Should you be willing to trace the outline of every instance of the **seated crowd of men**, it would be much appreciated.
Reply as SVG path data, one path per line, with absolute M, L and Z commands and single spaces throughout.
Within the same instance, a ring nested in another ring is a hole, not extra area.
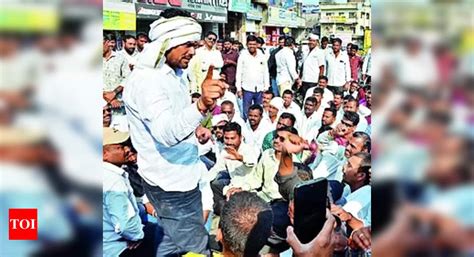
M 295 186 L 303 181 L 325 177 L 328 181 L 331 204 L 327 222 L 332 223 L 320 233 L 338 234 L 336 242 L 326 252 L 344 255 L 348 250 L 355 253 L 367 250 L 367 244 L 352 244 L 360 241 L 351 237 L 370 237 L 371 215 L 371 135 L 371 90 L 369 86 L 361 87 L 356 79 L 347 87 L 328 87 L 328 77 L 321 75 L 317 83 L 306 90 L 303 101 L 297 101 L 294 90 L 286 89 L 277 97 L 265 79 L 266 90 L 262 92 L 262 104 L 255 103 L 248 106 L 244 96 L 244 109 L 239 105 L 242 97 L 239 86 L 236 93 L 228 90 L 212 113 L 201 125 L 212 131 L 212 139 L 203 144 L 197 143 L 201 160 L 207 171 L 201 175 L 199 186 L 204 217 L 191 217 L 202 219 L 203 223 L 211 222 L 209 233 L 222 244 L 210 242 L 214 250 L 238 256 L 277 256 L 291 247 L 296 256 L 303 256 L 301 245 L 297 246 L 291 227 L 293 223 L 292 193 Z M 153 230 L 147 234 L 147 226 L 157 213 L 145 194 L 143 180 L 137 172 L 136 153 L 127 133 L 110 124 L 123 114 L 120 104 L 112 100 L 104 108 L 103 116 L 104 136 L 103 165 L 108 176 L 104 185 L 104 254 L 107 250 L 113 256 L 134 256 L 139 249 L 154 249 L 143 254 L 152 256 L 157 239 Z M 120 86 L 110 94 L 113 100 L 124 89 Z M 338 228 L 333 229 L 334 220 L 332 214 L 343 222 Z M 199 99 L 199 93 L 193 92 L 190 98 Z M 209 51 L 213 51 L 212 43 L 217 40 L 210 40 Z M 290 168 L 281 164 L 290 162 Z M 104 99 L 108 100 L 108 93 L 104 93 Z M 208 33 L 208 37 L 216 36 Z

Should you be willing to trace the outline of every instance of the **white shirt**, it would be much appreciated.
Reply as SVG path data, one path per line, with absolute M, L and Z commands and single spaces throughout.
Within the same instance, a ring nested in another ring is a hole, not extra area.
M 201 165 L 204 166 L 201 170 L 202 172 L 202 176 L 200 180 L 199 181 L 199 188 L 201 192 L 201 197 L 202 207 L 203 211 L 212 211 L 214 202 L 213 197 L 213 193 L 210 185 L 210 181 L 208 180 L 207 179 L 207 174 L 208 172 L 203 162 L 201 162 Z
M 372 75 L 371 69 L 372 63 L 371 52 L 371 48 L 369 48 L 367 53 L 363 61 L 362 72 L 362 74 L 370 76 Z
M 325 177 L 329 180 L 333 180 L 342 181 L 342 171 L 340 168 L 345 160 L 344 153 L 344 147 L 338 145 L 334 140 L 329 134 L 329 130 L 319 135 L 317 139 L 318 147 L 320 151 L 313 163 L 309 165 L 313 172 L 313 178 Z
M 341 87 L 347 82 L 351 81 L 351 73 L 349 57 L 345 51 L 340 51 L 337 57 L 335 55 L 333 50 L 326 55 L 327 69 L 326 73 L 328 78 L 328 85 L 333 86 Z
M 135 49 L 135 50 L 131 56 L 124 48 L 119 52 L 119 53 L 123 55 L 129 64 L 135 65 L 137 61 L 137 57 L 139 53 L 138 50 Z
M 241 132 L 243 137 L 243 141 L 247 143 L 249 143 L 252 137 L 250 131 L 248 130 L 246 122 L 239 116 L 235 114 L 234 115 L 231 121 L 229 122 L 235 122 L 241 126 Z
M 294 115 L 296 120 L 294 127 L 298 128 L 299 125 L 302 121 L 302 115 L 300 107 L 294 102 L 293 101 L 287 109 L 284 105 L 279 111 L 278 116 L 279 117 L 280 117 L 282 113 L 289 113 Z
M 308 55 L 304 58 L 303 65 L 302 78 L 301 78 L 303 82 L 318 83 L 320 74 L 320 66 L 325 66 L 325 59 L 323 50 L 319 49 L 320 48 L 315 48 L 307 54 Z
M 323 95 L 322 102 L 327 104 L 328 103 L 331 101 L 333 101 L 334 97 L 332 91 L 331 91 L 325 87 L 324 90 Z M 306 101 L 307 98 L 311 96 L 313 96 L 313 92 L 316 87 L 318 86 L 309 88 L 306 92 L 306 93 L 304 101 Z
M 198 48 L 195 55 L 191 60 L 189 64 L 188 70 L 188 74 L 190 82 L 190 92 L 196 92 L 201 93 L 201 85 L 205 78 L 207 74 L 209 66 L 212 65 L 214 66 L 213 79 L 219 79 L 220 69 L 224 66 L 221 52 L 215 49 L 209 50 L 205 45 L 204 47 Z
M 253 169 L 257 163 L 259 154 L 253 147 L 243 142 L 242 142 L 238 150 L 238 153 L 243 156 L 243 161 L 234 160 L 228 159 L 229 155 L 227 151 L 223 151 L 217 158 L 216 163 L 206 176 L 208 181 L 212 181 L 220 171 L 227 171 L 231 179 L 230 185 L 224 187 L 223 194 L 225 195 L 228 189 L 232 187 L 240 187 L 244 185 L 246 176 L 251 173 Z
M 262 148 L 264 138 L 268 132 L 275 130 L 271 123 L 268 122 L 268 120 L 262 118 L 256 130 L 252 130 L 252 129 L 248 120 L 246 123 L 246 127 L 250 134 L 250 138 L 248 138 L 245 142 L 249 145 L 255 148 L 258 152 L 259 153 Z
M 311 134 L 314 128 L 319 128 L 321 125 L 321 118 L 317 112 L 315 112 L 309 117 L 307 117 L 303 112 L 302 117 L 302 121 L 299 125 L 298 130 L 299 135 L 310 142 L 313 139 Z
M 422 49 L 418 54 L 414 55 L 409 53 L 405 50 L 403 50 L 397 55 L 398 59 L 395 61 L 396 63 L 397 78 L 399 78 L 400 85 L 404 87 L 411 88 L 425 88 L 436 81 L 438 81 L 438 75 L 437 71 L 436 62 L 431 52 L 427 46 L 426 49 Z
M 243 50 L 240 54 L 237 65 L 236 72 L 236 86 L 238 91 L 243 90 L 254 92 L 260 92 L 265 90 L 270 87 L 269 77 L 269 73 L 267 61 L 265 56 L 261 50 L 257 49 L 255 56 L 251 55 L 247 50 Z
M 283 47 L 275 56 L 277 68 L 277 82 L 279 85 L 288 82 L 292 83 L 297 79 L 298 75 L 296 71 L 296 59 L 294 53 L 292 49 L 288 47 Z
M 191 104 L 187 83 L 181 73 L 176 74 L 174 70 L 166 64 L 160 69 L 134 69 L 126 85 L 123 96 L 126 107 L 127 116 L 130 124 L 130 135 L 133 143 L 138 153 L 138 172 L 149 185 L 161 187 L 164 191 L 187 191 L 195 189 L 201 176 L 201 167 L 194 132 L 204 117 L 198 110 L 195 104 Z
M 234 107 L 237 107 L 237 108 L 233 108 L 235 109 L 235 115 L 240 116 L 240 108 L 238 108 L 237 98 L 233 93 L 228 90 L 226 90 L 224 94 L 221 98 L 217 99 L 217 105 L 221 105 L 222 102 L 227 101 L 231 101 L 234 105 Z
M 358 113 L 359 118 L 359 122 L 355 130 L 356 131 L 364 132 L 367 133 L 368 123 L 365 117 L 363 116 L 358 112 L 357 115 Z

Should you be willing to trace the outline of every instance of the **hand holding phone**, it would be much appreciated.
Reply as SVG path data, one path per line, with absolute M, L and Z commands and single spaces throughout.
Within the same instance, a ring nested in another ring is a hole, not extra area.
M 328 206 L 328 182 L 326 178 L 318 178 L 320 179 L 310 180 L 295 187 L 294 192 L 294 229 L 296 235 L 302 243 L 307 243 L 311 241 L 316 237 L 323 227 L 326 221 L 326 210 Z

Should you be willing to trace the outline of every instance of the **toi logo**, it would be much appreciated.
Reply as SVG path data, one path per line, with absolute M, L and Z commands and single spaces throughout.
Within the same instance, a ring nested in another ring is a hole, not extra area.
M 38 226 L 37 221 L 37 209 L 9 209 L 9 240 L 37 240 L 38 236 L 37 230 Z

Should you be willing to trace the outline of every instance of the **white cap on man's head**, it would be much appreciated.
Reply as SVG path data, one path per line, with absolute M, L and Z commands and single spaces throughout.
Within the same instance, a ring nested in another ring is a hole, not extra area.
M 319 36 L 315 34 L 312 33 L 308 35 L 308 39 L 317 40 L 319 41 Z
M 282 110 L 284 100 L 280 97 L 275 97 L 270 101 L 270 105 L 275 107 L 276 108 L 280 110 L 281 108 Z
M 125 132 L 122 132 L 116 129 L 109 127 L 104 127 L 103 130 L 103 146 L 108 145 L 117 144 L 119 144 L 123 143 L 129 139 L 129 133 Z
M 220 114 L 213 116 L 211 120 L 212 126 L 217 126 L 217 124 L 223 121 L 224 121 L 228 122 L 229 120 L 227 115 L 225 114 Z

